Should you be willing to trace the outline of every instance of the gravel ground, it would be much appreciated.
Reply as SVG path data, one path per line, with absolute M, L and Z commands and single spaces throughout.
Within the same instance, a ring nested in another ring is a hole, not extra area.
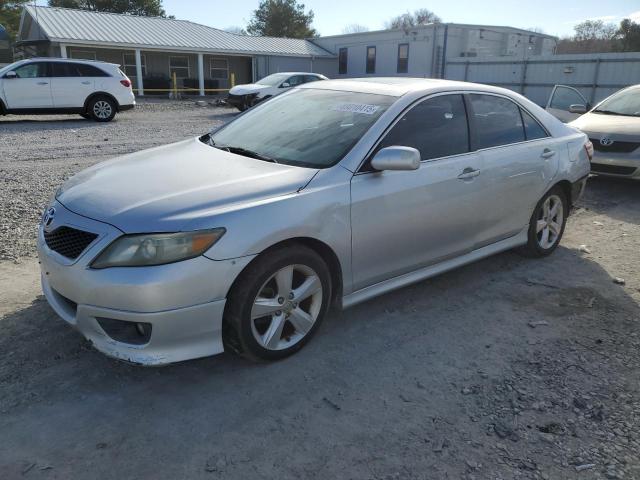
M 0 119 L 0 168 L 3 184 L 0 241 L 6 261 L 0 263 L 0 478 L 118 479 L 234 478 L 466 479 L 640 479 L 640 254 L 640 185 L 595 178 L 590 181 L 587 194 L 570 219 L 561 246 L 551 257 L 535 261 L 507 252 L 329 316 L 312 342 L 294 357 L 276 363 L 255 365 L 229 354 L 153 369 L 135 367 L 108 359 L 94 350 L 50 310 L 40 293 L 37 262 L 32 258 L 34 226 L 45 201 L 62 179 L 88 165 L 116 154 L 192 136 L 229 117 L 228 110 L 174 104 L 146 105 L 105 126 L 68 118 Z

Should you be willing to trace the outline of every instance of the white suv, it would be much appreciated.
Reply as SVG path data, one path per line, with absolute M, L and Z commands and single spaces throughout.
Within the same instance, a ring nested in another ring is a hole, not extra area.
M 96 61 L 44 58 L 39 58 L 19 61 L 0 69 L 0 114 L 45 114 L 56 113 L 79 114 L 86 118 L 91 118 L 99 122 L 110 122 L 118 112 L 135 108 L 135 99 L 129 78 L 120 70 L 118 65 Z

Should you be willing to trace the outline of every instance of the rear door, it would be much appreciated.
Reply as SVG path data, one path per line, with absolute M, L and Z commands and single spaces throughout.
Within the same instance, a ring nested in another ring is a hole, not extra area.
M 461 94 L 447 94 L 429 98 L 415 105 L 402 116 L 381 141 L 377 149 L 392 146 L 407 146 L 417 148 L 421 153 L 422 162 L 419 169 L 414 171 L 373 171 L 365 166 L 351 181 L 352 204 L 351 214 L 354 288 L 358 289 L 468 252 L 473 248 L 478 222 L 478 203 L 484 196 L 481 172 L 482 168 L 480 155 L 469 151 L 469 136 L 465 105 Z
M 20 66 L 11 71 L 16 72 L 16 77 L 12 78 L 5 77 L 2 82 L 8 109 L 38 109 L 51 108 L 53 105 L 51 91 L 51 80 L 48 66 L 48 62 L 33 62 Z
M 95 82 L 99 77 L 103 77 L 107 74 L 94 66 L 73 62 L 51 62 L 52 77 L 51 80 L 51 88 L 54 106 L 61 108 L 82 108 L 86 100 L 95 90 Z
M 576 119 L 583 114 L 579 113 L 574 113 L 569 110 L 572 105 L 580 105 L 584 106 L 585 111 L 589 109 L 589 104 L 582 94 L 576 89 L 572 87 L 563 85 L 555 85 L 547 103 L 546 110 L 560 120 L 566 123 Z
M 558 169 L 558 158 L 567 154 L 560 141 L 552 138 L 534 117 L 509 98 L 491 94 L 468 94 L 468 101 L 472 131 L 472 147 L 477 149 L 483 160 L 482 178 L 486 186 L 483 198 L 478 204 L 478 228 L 475 248 L 479 248 L 510 237 L 520 232 L 527 224 L 534 207 Z

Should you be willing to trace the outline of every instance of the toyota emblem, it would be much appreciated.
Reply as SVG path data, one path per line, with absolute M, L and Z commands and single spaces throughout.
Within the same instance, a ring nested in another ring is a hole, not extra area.
M 50 226 L 53 221 L 55 214 L 56 211 L 54 207 L 51 207 L 46 210 L 43 216 L 42 223 L 45 228 Z
M 611 138 L 607 137 L 602 137 L 600 141 L 600 144 L 603 146 L 611 146 L 614 142 Z

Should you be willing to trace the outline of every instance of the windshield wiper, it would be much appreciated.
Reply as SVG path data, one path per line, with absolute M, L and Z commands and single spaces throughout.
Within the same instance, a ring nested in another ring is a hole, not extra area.
M 627 114 L 610 110 L 606 110 L 596 109 L 592 111 L 595 113 L 599 113 L 607 115 L 614 115 L 623 116 L 636 117 L 639 115 L 635 114 Z
M 241 147 L 225 145 L 216 145 L 215 143 L 211 138 L 210 144 L 215 147 L 226 151 L 248 157 L 270 162 L 275 163 L 279 162 L 275 159 L 254 151 Z

